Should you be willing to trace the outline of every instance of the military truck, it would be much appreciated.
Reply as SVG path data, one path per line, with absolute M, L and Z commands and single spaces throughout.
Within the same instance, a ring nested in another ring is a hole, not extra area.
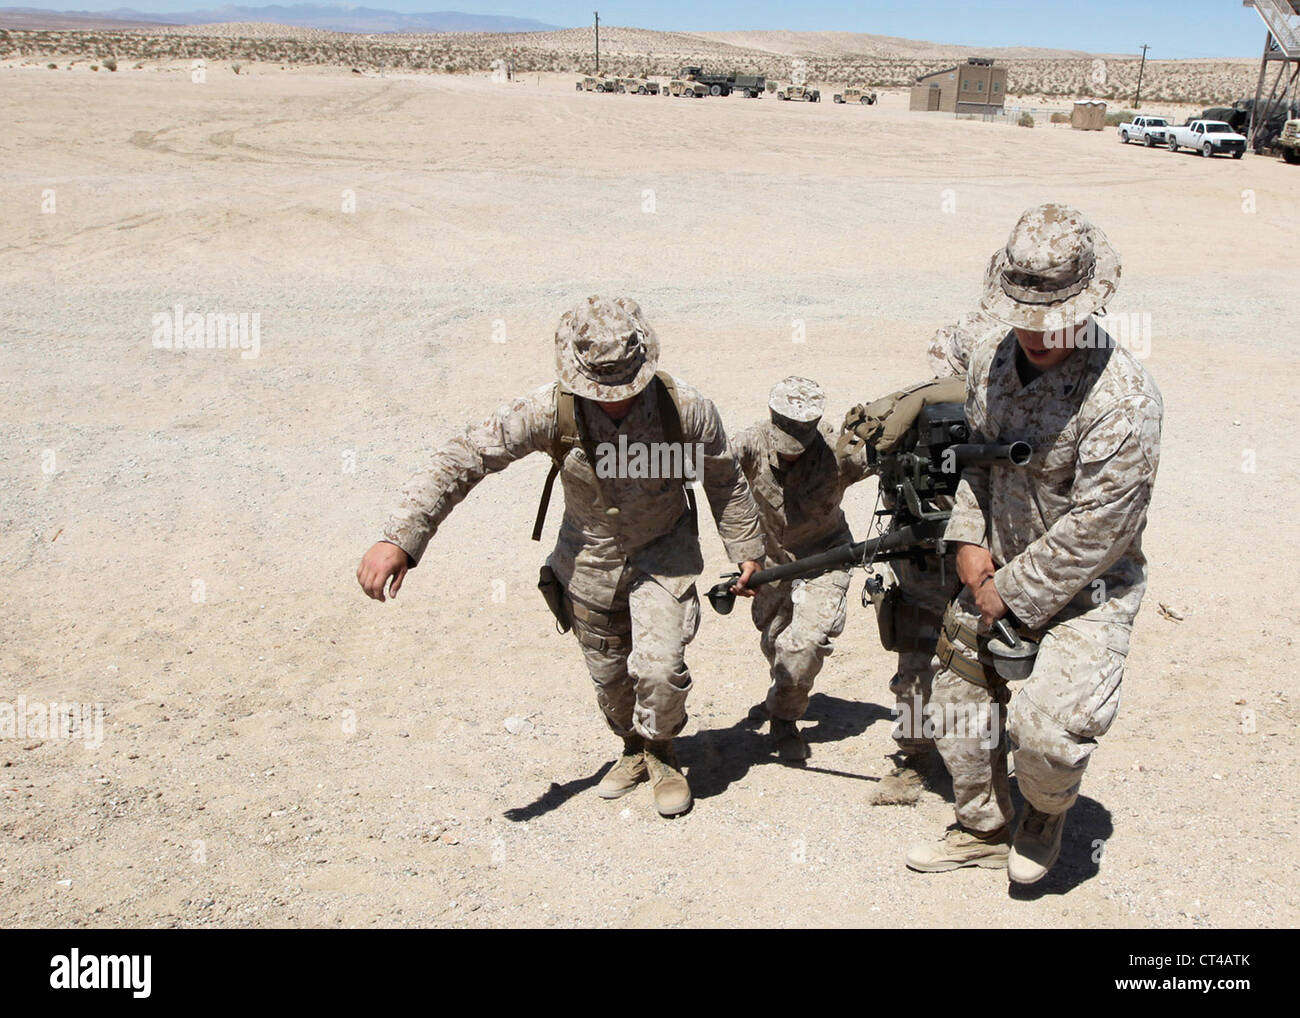
M 871 105 L 875 103 L 877 98 L 876 93 L 870 92 L 863 88 L 855 87 L 850 87 L 845 89 L 843 93 L 833 95 L 833 102 L 839 104 L 849 104 L 854 103 L 864 105 Z
M 645 79 L 625 77 L 619 80 L 625 92 L 633 94 L 658 94 L 660 89 L 659 83 Z
M 1282 157 L 1287 163 L 1300 164 L 1300 118 L 1294 118 L 1286 121 L 1276 143 Z
M 820 102 L 820 90 L 808 86 L 792 84 L 776 90 L 776 95 L 779 100 L 786 101 L 797 101 Z
M 766 79 L 760 75 L 741 75 L 734 72 L 710 72 L 698 66 L 688 65 L 680 69 L 678 77 L 683 80 L 697 83 L 704 86 L 710 96 L 728 96 L 734 91 L 742 93 L 746 98 L 755 98 L 760 96 L 766 88 Z

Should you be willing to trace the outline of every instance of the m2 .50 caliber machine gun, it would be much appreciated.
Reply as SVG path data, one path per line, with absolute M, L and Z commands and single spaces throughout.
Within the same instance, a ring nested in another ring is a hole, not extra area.
M 774 582 L 812 576 L 836 567 L 910 558 L 919 560 L 932 554 L 942 562 L 945 552 L 943 537 L 962 472 L 972 466 L 1009 465 L 1024 467 L 1033 453 L 1028 443 L 991 444 L 971 443 L 962 400 L 965 386 L 958 380 L 933 381 L 853 409 L 846 418 L 840 442 L 841 453 L 865 442 L 883 497 L 887 492 L 891 506 L 876 514 L 889 520 L 883 532 L 866 540 L 841 545 L 824 552 L 755 572 L 745 586 L 752 589 Z M 718 614 L 730 614 L 736 600 L 730 589 L 739 573 L 729 573 L 706 593 L 711 605 Z M 996 626 L 1004 641 L 1013 647 L 1021 643 L 1009 625 Z

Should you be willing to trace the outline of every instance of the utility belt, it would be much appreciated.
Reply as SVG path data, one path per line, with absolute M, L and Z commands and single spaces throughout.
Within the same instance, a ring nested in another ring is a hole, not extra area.
M 941 668 L 949 669 L 966 681 L 985 688 L 992 688 L 1007 681 L 997 672 L 997 661 L 989 649 L 989 637 L 978 632 L 976 628 L 964 622 L 955 601 L 949 604 L 942 619 L 936 654 Z M 1037 641 L 1039 634 L 1008 617 L 1008 622 L 1016 634 L 1024 640 Z
M 626 609 L 615 611 L 596 607 L 576 599 L 566 591 L 550 566 L 544 564 L 539 571 L 538 588 L 556 621 L 557 632 L 567 633 L 572 627 L 579 642 L 598 651 L 621 650 L 631 646 L 631 621 Z

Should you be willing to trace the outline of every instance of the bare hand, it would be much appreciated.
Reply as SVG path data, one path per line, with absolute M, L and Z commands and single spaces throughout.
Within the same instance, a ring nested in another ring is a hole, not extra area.
M 990 625 L 1007 615 L 1009 610 L 998 591 L 994 580 L 990 578 L 983 581 L 974 591 L 974 598 L 981 615 L 981 621 L 986 625 Z
M 396 545 L 388 542 L 377 542 L 365 554 L 357 570 L 357 579 L 368 597 L 385 602 L 385 586 L 389 596 L 395 598 L 409 569 L 410 561 L 406 552 Z
M 956 567 L 960 580 L 975 594 L 984 580 L 994 574 L 995 566 L 990 552 L 978 544 L 960 543 L 956 553 Z
M 744 597 L 755 597 L 756 591 L 749 589 L 746 585 L 751 576 L 760 569 L 759 563 L 755 561 L 748 561 L 737 564 L 741 571 L 741 575 L 730 589 L 733 594 Z

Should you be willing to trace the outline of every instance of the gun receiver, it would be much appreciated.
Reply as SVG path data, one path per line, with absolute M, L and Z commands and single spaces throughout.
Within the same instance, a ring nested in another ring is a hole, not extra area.
M 746 586 L 750 589 L 774 582 L 811 576 L 835 567 L 914 557 L 930 551 L 943 559 L 943 534 L 951 512 L 941 500 L 955 495 L 962 471 L 975 466 L 1026 466 L 1033 450 L 1025 441 L 1002 444 L 970 443 L 962 403 L 936 403 L 923 408 L 897 450 L 880 456 L 877 465 L 881 490 L 890 493 L 893 503 L 889 529 L 874 539 L 839 546 L 812 556 L 754 572 Z M 706 593 L 718 614 L 730 614 L 736 597 L 730 589 L 739 573 L 729 573 Z

